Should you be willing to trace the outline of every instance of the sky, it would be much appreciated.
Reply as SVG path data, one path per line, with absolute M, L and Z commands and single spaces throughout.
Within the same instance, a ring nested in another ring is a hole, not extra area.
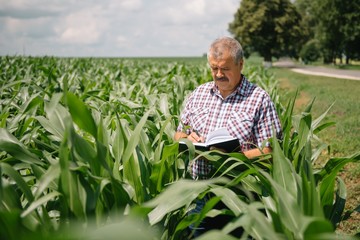
M 0 0 L 0 55 L 62 56 L 67 57 L 159 57 L 182 56 L 201 56 L 206 53 L 209 45 L 213 40 L 221 36 L 232 36 L 228 31 L 228 24 L 233 21 L 235 13 L 240 5 L 240 0 L 104 0 Z

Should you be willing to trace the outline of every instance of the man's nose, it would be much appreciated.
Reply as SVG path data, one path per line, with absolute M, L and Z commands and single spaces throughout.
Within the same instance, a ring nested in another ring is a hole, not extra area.
M 220 67 L 219 69 L 217 69 L 216 73 L 216 77 L 223 77 L 224 75 Z

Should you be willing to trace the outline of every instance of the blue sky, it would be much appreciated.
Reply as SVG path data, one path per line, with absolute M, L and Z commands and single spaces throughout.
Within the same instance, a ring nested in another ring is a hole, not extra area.
M 0 55 L 67 56 L 139 57 L 144 56 L 200 56 L 206 52 L 211 41 L 220 36 L 229 35 L 228 26 L 240 4 L 240 0 L 103 0 L 99 1 L 93 0 L 0 0 Z

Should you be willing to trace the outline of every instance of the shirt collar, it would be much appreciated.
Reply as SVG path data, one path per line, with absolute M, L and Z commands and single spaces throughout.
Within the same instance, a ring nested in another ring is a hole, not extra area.
M 245 76 L 242 73 L 241 75 L 242 79 L 240 85 L 235 89 L 236 90 L 227 97 L 230 97 L 236 95 L 241 95 L 246 96 L 248 95 L 248 91 L 247 91 L 249 83 Z M 213 81 L 213 86 L 210 91 L 218 96 L 222 97 L 221 96 L 220 92 L 217 86 L 216 86 Z

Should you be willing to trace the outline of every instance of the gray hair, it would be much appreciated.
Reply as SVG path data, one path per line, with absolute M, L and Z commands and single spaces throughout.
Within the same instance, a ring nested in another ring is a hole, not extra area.
M 221 37 L 212 42 L 208 51 L 207 55 L 208 61 L 210 56 L 212 56 L 216 59 L 221 58 L 223 54 L 226 50 L 230 52 L 230 54 L 234 60 L 235 64 L 238 64 L 243 58 L 243 50 L 241 44 L 235 39 L 231 37 L 228 37 L 224 36 L 226 37 Z

